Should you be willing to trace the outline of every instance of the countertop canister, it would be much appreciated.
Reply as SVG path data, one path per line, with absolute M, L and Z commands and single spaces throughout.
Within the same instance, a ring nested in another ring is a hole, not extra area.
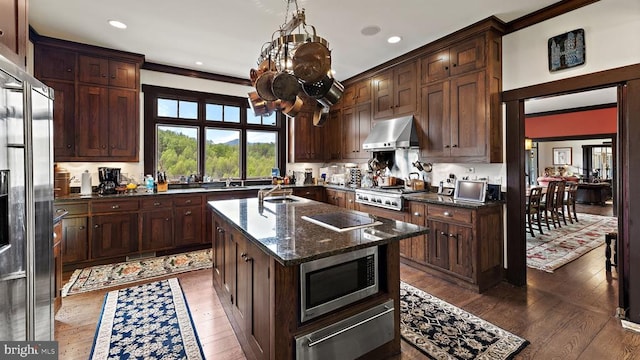
M 81 192 L 80 190 L 81 195 L 91 195 L 92 191 L 92 185 L 91 176 L 87 169 L 82 173 L 81 178 Z

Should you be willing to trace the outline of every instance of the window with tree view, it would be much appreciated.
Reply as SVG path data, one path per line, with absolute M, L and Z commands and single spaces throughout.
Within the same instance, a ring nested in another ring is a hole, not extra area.
M 180 182 L 199 181 L 207 182 L 231 179 L 253 179 L 270 178 L 272 168 L 277 167 L 283 169 L 284 157 L 284 128 L 275 113 L 270 116 L 256 116 L 248 107 L 248 99 L 244 98 L 143 85 L 145 99 L 145 173 L 166 172 L 169 182 Z

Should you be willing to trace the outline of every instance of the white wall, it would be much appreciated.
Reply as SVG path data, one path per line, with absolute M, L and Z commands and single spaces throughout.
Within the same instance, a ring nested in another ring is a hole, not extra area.
M 602 0 L 600 1 L 546 21 L 507 35 L 503 37 L 503 90 L 509 90 L 581 75 L 628 65 L 640 63 L 640 41 L 636 38 L 640 32 L 640 0 Z M 548 69 L 548 59 L 547 42 L 549 38 L 583 27 L 585 31 L 586 63 L 578 67 L 550 73 Z
M 553 162 L 553 148 L 564 147 L 572 147 L 572 161 L 571 166 L 566 171 L 578 174 L 582 173 L 583 165 L 582 145 L 594 145 L 601 144 L 604 142 L 610 142 L 610 138 L 605 139 L 573 140 L 561 141 L 537 142 L 538 154 L 538 161 L 539 167 L 537 176 L 542 176 L 545 167 L 554 167 Z

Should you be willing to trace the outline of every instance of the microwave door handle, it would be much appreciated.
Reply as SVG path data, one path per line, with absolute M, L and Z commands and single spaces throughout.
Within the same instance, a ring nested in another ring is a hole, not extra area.
M 387 308 L 385 305 L 386 310 L 378 314 L 368 318 L 360 321 L 345 328 L 335 332 L 317 340 L 313 341 L 309 340 L 308 347 L 311 347 L 330 339 L 352 329 L 362 325 L 377 318 L 387 314 L 394 311 L 394 308 Z

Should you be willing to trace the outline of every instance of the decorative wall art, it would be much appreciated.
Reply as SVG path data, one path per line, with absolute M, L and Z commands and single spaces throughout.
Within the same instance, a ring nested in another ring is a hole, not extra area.
M 553 148 L 553 165 L 570 165 L 572 162 L 572 148 L 570 147 L 563 147 L 561 148 Z
M 585 63 L 586 55 L 584 29 L 577 29 L 548 39 L 548 57 L 549 71 L 553 72 L 581 65 Z

